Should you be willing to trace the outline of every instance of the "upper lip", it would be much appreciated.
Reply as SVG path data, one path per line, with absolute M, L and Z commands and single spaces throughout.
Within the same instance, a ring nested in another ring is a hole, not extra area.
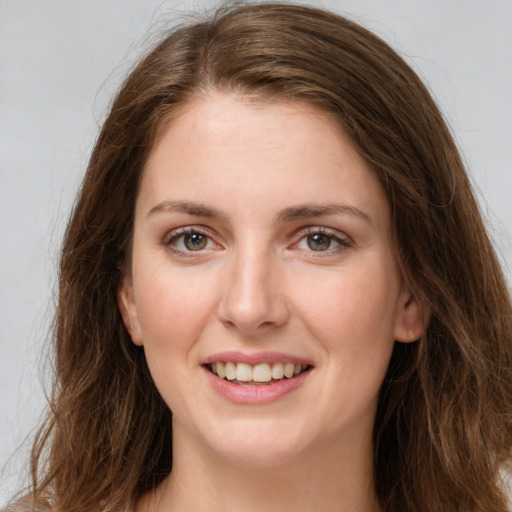
M 224 351 L 213 354 L 202 361 L 202 365 L 212 364 L 218 362 L 228 362 L 245 363 L 253 366 L 262 363 L 282 363 L 305 364 L 312 366 L 312 362 L 307 358 L 302 357 L 295 355 L 279 352 L 267 351 L 251 353 L 246 353 L 238 351 Z

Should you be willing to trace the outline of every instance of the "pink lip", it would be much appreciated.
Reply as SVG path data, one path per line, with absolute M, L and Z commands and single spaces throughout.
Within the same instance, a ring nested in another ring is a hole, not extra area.
M 205 365 L 217 362 L 236 362 L 245 363 L 253 366 L 262 363 L 273 363 L 278 362 L 285 363 L 289 362 L 295 364 L 303 364 L 312 365 L 312 362 L 306 359 L 280 352 L 270 352 L 268 351 L 249 354 L 237 351 L 226 351 L 217 353 L 205 359 L 201 364 Z
M 272 384 L 264 385 L 244 385 L 236 384 L 220 378 L 208 369 L 204 365 L 202 368 L 213 389 L 224 398 L 236 404 L 254 405 L 271 403 L 276 401 L 295 390 L 302 385 L 312 371 L 309 369 L 299 375 L 289 379 L 285 378 Z

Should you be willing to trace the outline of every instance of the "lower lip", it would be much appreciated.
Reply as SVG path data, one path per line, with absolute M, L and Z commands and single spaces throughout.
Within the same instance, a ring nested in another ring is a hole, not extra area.
M 285 378 L 277 382 L 266 385 L 245 385 L 235 384 L 229 381 L 220 378 L 209 370 L 203 367 L 207 377 L 214 390 L 224 398 L 234 403 L 239 404 L 254 405 L 270 403 L 276 401 L 297 389 L 303 383 L 310 373 L 312 369 L 309 369 L 299 375 L 289 379 Z

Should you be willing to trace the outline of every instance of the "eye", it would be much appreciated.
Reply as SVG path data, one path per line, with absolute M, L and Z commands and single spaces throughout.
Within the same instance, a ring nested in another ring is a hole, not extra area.
M 185 248 L 192 251 L 203 250 L 207 245 L 209 240 L 206 236 L 200 233 L 193 233 L 191 234 L 183 235 L 180 237 Z
M 335 241 L 332 237 L 322 233 L 316 233 L 311 235 L 310 235 L 305 238 L 308 248 L 314 251 L 325 251 L 333 248 L 333 246 L 339 247 L 340 243 Z
M 180 253 L 185 253 L 196 252 L 216 248 L 217 246 L 208 234 L 199 230 L 196 228 L 182 228 L 172 232 L 164 243 L 174 251 Z
M 322 252 L 327 252 L 334 251 L 342 246 L 346 247 L 350 246 L 349 240 L 341 235 L 324 229 L 315 228 L 304 235 L 295 246 L 295 248 L 307 251 Z

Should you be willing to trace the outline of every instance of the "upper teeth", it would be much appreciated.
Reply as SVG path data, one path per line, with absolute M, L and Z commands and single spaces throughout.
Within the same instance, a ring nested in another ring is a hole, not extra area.
M 308 365 L 304 364 L 284 363 L 263 363 L 252 366 L 246 363 L 224 362 L 216 362 L 211 365 L 211 370 L 221 378 L 246 382 L 252 381 L 257 382 L 269 382 L 272 380 L 278 380 L 284 377 L 289 378 L 299 374 L 306 369 Z

